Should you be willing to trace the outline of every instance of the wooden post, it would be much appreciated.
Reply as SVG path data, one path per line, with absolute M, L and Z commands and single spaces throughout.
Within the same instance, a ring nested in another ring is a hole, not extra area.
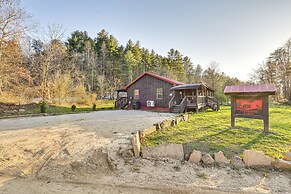
M 196 90 L 196 113 L 198 113 L 198 87 Z
M 269 133 L 269 100 L 268 96 L 264 96 L 263 99 L 263 110 L 264 130 L 265 133 Z
M 235 97 L 232 96 L 231 99 L 231 128 L 235 128 Z

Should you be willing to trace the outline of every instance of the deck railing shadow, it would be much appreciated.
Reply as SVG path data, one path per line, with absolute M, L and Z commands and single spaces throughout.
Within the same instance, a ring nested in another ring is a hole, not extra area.
M 209 135 L 205 135 L 205 136 L 200 138 L 193 141 L 188 142 L 184 144 L 183 143 L 184 152 L 187 154 L 191 153 L 193 149 L 196 149 L 200 151 L 205 152 L 213 153 L 222 150 L 223 152 L 224 150 L 226 155 L 230 156 L 237 155 L 241 154 L 244 150 L 251 149 L 253 145 L 257 144 L 258 143 L 267 135 L 263 131 L 254 136 L 256 137 L 252 139 L 251 139 L 246 143 L 241 145 L 236 148 L 231 147 L 227 147 L 224 145 L 220 145 L 215 142 L 207 141 L 206 140 L 213 138 L 213 137 L 229 133 L 232 130 L 242 130 L 246 131 L 253 130 L 255 130 L 250 128 L 237 126 L 236 128 L 232 128 L 230 127 L 217 133 Z

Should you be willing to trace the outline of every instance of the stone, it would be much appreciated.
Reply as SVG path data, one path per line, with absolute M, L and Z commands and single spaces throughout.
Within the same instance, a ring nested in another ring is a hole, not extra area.
M 284 169 L 291 170 L 291 161 L 286 161 L 281 159 L 277 159 L 275 163 L 275 167 L 279 169 Z
M 216 162 L 219 164 L 228 164 L 231 162 L 223 155 L 225 154 L 221 151 L 220 151 L 214 154 L 215 163 Z
M 136 158 L 140 157 L 141 148 L 140 145 L 139 131 L 135 133 L 132 139 L 132 143 L 134 154 L 134 155 Z
M 157 131 L 160 131 L 161 129 L 161 123 L 157 123 L 153 125 L 155 126 Z
M 211 154 L 204 154 L 201 159 L 202 159 L 203 163 L 206 164 L 213 164 L 214 163 L 214 159 L 209 155 Z
M 144 147 L 142 151 L 142 154 L 143 158 L 155 158 L 157 159 L 162 158 L 166 158 L 179 160 L 183 160 L 184 156 L 183 146 L 180 144 L 166 144 L 157 146 L 149 147 Z
M 286 152 L 283 156 L 283 159 L 287 161 L 291 161 L 291 150 L 290 152 Z
M 195 164 L 199 163 L 202 157 L 202 155 L 200 151 L 194 150 L 193 150 L 190 156 L 188 161 L 192 163 L 196 163 Z
M 251 166 L 270 166 L 272 162 L 272 159 L 264 154 L 262 151 L 250 150 L 245 150 L 243 153 L 243 160 L 246 165 L 246 166 L 250 167 Z
M 140 136 L 144 136 L 144 137 L 148 135 L 149 135 L 157 130 L 156 127 L 157 126 L 155 126 L 142 130 L 140 130 Z
M 156 127 L 157 126 L 152 126 L 152 127 L 142 130 L 139 131 L 140 133 L 139 132 L 140 136 L 140 141 L 142 145 L 143 143 L 143 146 L 145 142 L 144 139 L 147 135 L 149 135 L 157 130 Z
M 183 119 L 185 122 L 189 120 L 189 115 L 188 114 L 184 114 L 183 117 Z
M 25 112 L 25 109 L 19 109 L 19 112 Z
M 183 117 L 179 117 L 175 118 L 175 123 L 176 125 L 183 121 Z
M 234 157 L 233 155 L 233 157 L 231 161 L 231 162 L 233 165 L 234 166 L 238 168 L 244 168 L 246 166 L 242 160 L 241 157 L 235 155 Z
M 172 120 L 164 120 L 160 125 L 161 129 L 165 129 L 171 126 Z
M 176 124 L 176 123 L 175 119 L 172 119 L 171 122 L 171 126 L 175 126 Z

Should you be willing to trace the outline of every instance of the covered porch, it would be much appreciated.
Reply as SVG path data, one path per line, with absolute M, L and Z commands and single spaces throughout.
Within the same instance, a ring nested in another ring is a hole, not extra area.
M 169 103 L 170 112 L 177 113 L 181 113 L 189 111 L 194 111 L 198 113 L 199 110 L 204 112 L 207 108 L 211 108 L 214 110 L 219 110 L 219 104 L 218 100 L 214 98 L 214 90 L 208 87 L 206 84 L 202 83 L 197 83 L 193 84 L 186 84 L 173 87 L 170 89 L 172 92 L 172 97 Z
M 127 96 L 127 91 L 124 89 L 118 89 L 120 90 L 116 90 L 116 95 L 115 108 L 118 109 L 123 109 L 128 105 Z

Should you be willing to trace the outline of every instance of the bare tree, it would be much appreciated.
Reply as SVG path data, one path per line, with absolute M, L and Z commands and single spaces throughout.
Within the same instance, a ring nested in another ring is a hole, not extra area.
M 221 74 L 219 68 L 219 63 L 218 63 L 214 61 L 211 61 L 207 69 L 203 72 L 203 76 L 204 82 L 205 80 L 207 84 L 214 89 L 216 89 L 217 84 L 220 80 L 221 78 Z
M 50 40 L 47 41 L 60 40 L 63 38 L 63 37 L 66 30 L 63 27 L 63 25 L 56 23 L 52 23 L 54 24 L 51 24 L 47 26 L 47 30 L 45 32 L 46 37 Z
M 32 25 L 27 23 L 27 20 L 31 18 L 30 17 L 27 13 L 20 5 L 20 1 L 18 0 L 0 0 L 0 40 L 5 40 L 18 39 L 23 33 L 28 31 L 32 26 Z

